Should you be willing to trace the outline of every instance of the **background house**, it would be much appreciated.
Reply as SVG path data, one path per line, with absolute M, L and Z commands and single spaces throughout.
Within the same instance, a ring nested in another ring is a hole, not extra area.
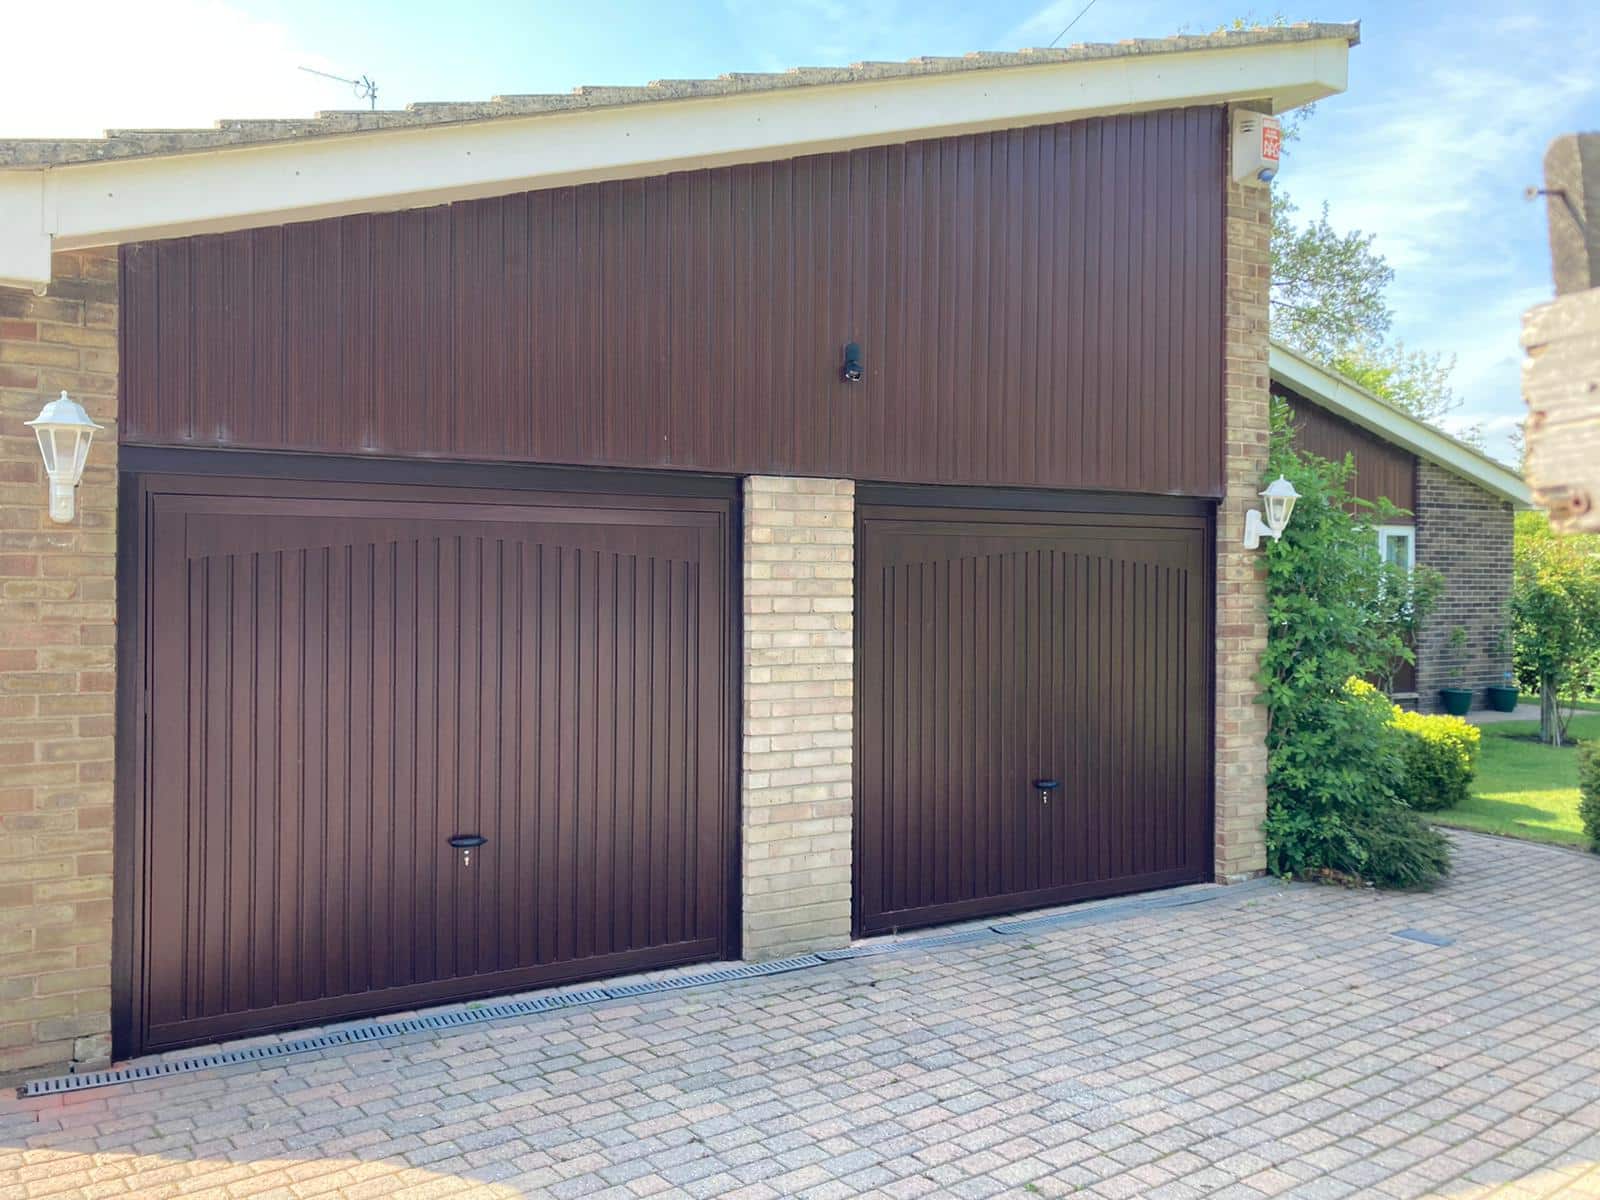
M 1438 711 L 1442 687 L 1471 688 L 1475 709 L 1485 706 L 1484 688 L 1504 684 L 1512 667 L 1507 608 L 1512 578 L 1513 511 L 1530 505 L 1530 490 L 1515 470 L 1393 407 L 1351 381 L 1277 342 L 1269 353 L 1273 393 L 1287 400 L 1294 415 L 1296 447 L 1334 461 L 1352 455 L 1356 466 L 1353 494 L 1369 502 L 1384 498 L 1408 513 L 1377 529 L 1380 552 L 1393 561 L 1427 566 L 1443 575 L 1445 589 L 1417 639 L 1415 665 L 1396 678 L 1395 699 L 1427 711 Z

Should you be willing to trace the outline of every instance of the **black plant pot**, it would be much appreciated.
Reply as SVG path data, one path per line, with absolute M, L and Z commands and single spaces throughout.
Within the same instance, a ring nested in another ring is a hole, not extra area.
M 1466 716 L 1471 710 L 1474 692 L 1470 689 L 1447 688 L 1440 691 L 1441 701 L 1446 712 L 1451 715 L 1458 716 Z
M 1519 698 L 1519 693 L 1516 687 L 1496 685 L 1487 688 L 1487 700 L 1489 705 L 1494 711 L 1508 713 L 1515 712 Z

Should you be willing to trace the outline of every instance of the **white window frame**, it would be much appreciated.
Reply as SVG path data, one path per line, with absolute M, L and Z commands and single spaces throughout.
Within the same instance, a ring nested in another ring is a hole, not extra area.
M 1415 525 L 1390 524 L 1377 526 L 1377 544 L 1380 560 L 1387 562 L 1386 551 L 1389 538 L 1396 535 L 1405 535 L 1408 551 L 1404 567 L 1409 572 L 1415 572 L 1417 545 Z

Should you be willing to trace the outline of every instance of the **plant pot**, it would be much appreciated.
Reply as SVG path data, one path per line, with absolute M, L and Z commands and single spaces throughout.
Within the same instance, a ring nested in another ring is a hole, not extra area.
M 1491 709 L 1498 712 L 1510 713 L 1516 710 L 1519 698 L 1519 693 L 1516 687 L 1495 685 L 1487 688 L 1487 700 Z
M 1458 716 L 1465 716 L 1471 711 L 1474 692 L 1470 689 L 1445 688 L 1440 691 L 1441 701 L 1446 712 L 1451 715 Z

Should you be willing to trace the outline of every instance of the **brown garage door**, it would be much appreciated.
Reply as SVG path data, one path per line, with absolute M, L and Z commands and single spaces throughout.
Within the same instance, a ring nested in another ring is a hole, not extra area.
M 727 561 L 730 500 L 371 486 L 145 480 L 145 630 L 148 683 L 147 787 L 136 819 L 130 1048 L 148 1050 L 474 994 L 714 957 L 729 951 L 730 803 Z M 484 838 L 466 857 L 450 838 Z
M 1206 516 L 937 508 L 863 504 L 859 510 L 856 928 L 868 933 L 1207 879 L 1211 868 L 1208 677 L 1210 611 Z

